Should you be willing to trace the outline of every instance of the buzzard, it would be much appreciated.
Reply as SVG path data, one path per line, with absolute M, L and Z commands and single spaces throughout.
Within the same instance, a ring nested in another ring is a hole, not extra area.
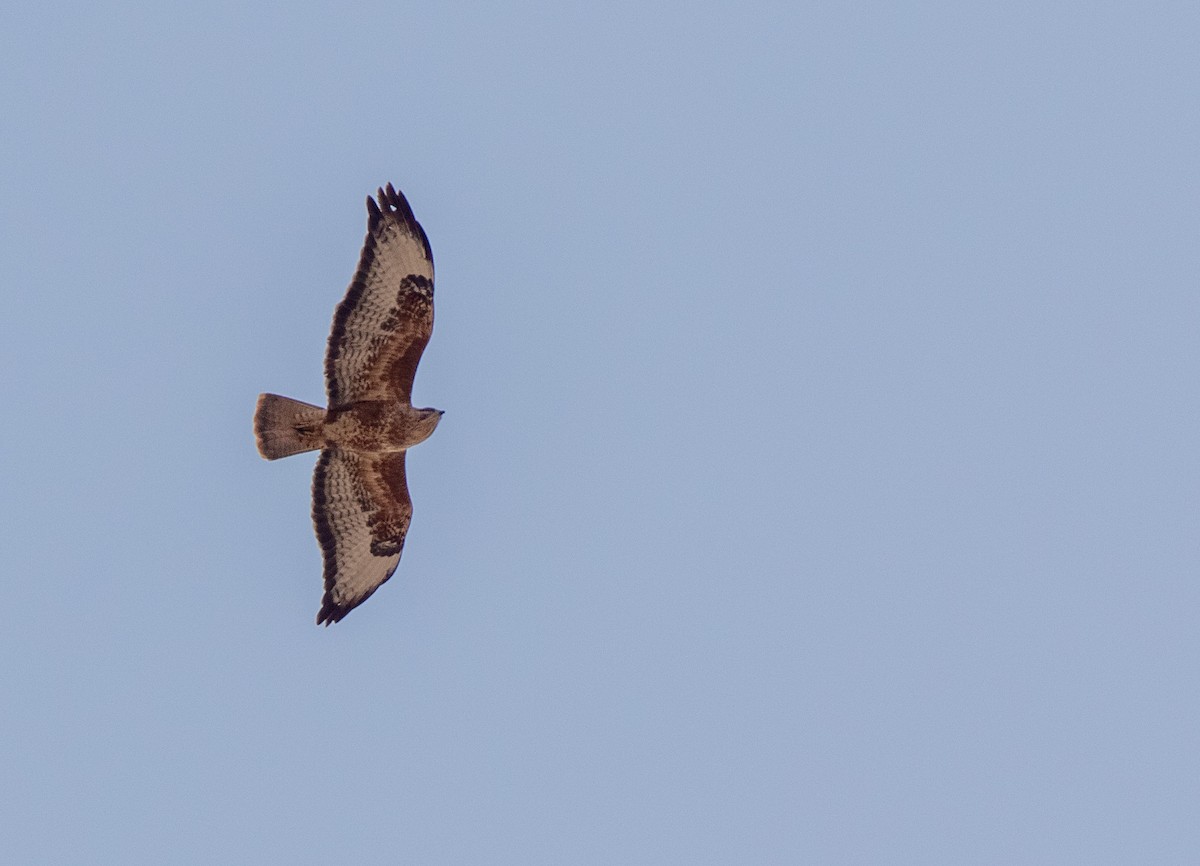
M 324 594 L 316 623 L 327 625 L 341 620 L 392 576 L 399 562 L 413 511 L 405 473 L 405 451 L 431 436 L 444 412 L 410 405 L 416 367 L 432 333 L 434 268 L 429 242 L 404 196 L 390 184 L 367 199 L 368 231 L 353 280 L 335 312 L 325 358 L 328 409 L 273 394 L 260 394 L 253 422 L 259 453 L 268 460 L 320 449 L 313 480 L 313 520 L 324 563 Z

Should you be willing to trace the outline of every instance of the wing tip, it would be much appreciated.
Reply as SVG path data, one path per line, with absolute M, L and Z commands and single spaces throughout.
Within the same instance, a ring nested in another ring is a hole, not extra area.
M 339 604 L 332 599 L 332 587 L 330 586 L 326 591 L 316 618 L 316 624 L 327 626 L 339 622 L 374 594 L 378 586 L 372 588 L 362 596 L 354 599 L 345 604 Z M 388 576 L 380 584 L 387 582 L 391 575 L 390 572 Z
M 324 625 L 326 627 L 332 624 L 340 621 L 349 613 L 349 609 L 328 602 L 324 602 L 317 615 L 316 622 L 318 626 Z
M 389 181 L 386 186 L 378 188 L 374 197 L 367 196 L 368 218 L 368 230 L 373 231 L 382 219 L 387 216 L 395 217 L 399 222 L 406 226 L 410 234 L 419 239 L 423 246 L 427 258 L 432 262 L 432 255 L 428 238 L 402 191 L 396 189 Z
M 380 209 L 386 213 L 394 213 L 400 216 L 405 220 L 415 222 L 415 218 L 412 209 L 403 193 L 395 188 L 391 182 L 382 187 L 378 188 L 375 198 Z

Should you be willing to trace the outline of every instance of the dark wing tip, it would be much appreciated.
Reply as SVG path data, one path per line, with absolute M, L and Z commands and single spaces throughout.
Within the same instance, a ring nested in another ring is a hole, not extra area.
M 397 215 L 405 222 L 416 223 L 415 217 L 412 210 L 403 193 L 395 189 L 390 182 L 386 186 L 378 189 L 376 196 L 379 206 L 385 213 L 392 213 Z
M 323 598 L 321 607 L 317 615 L 316 624 L 327 626 L 341 621 L 353 610 L 359 606 L 372 596 L 378 587 L 374 587 L 364 595 L 344 605 L 334 602 L 332 598 L 332 585 L 327 578 L 327 588 Z M 383 582 L 391 576 L 390 572 Z
M 338 622 L 342 619 L 349 613 L 350 609 L 336 605 L 328 601 L 324 601 L 316 619 L 316 625 L 328 625 Z
M 384 217 L 392 217 L 405 226 L 410 234 L 420 240 L 428 260 L 432 263 L 432 254 L 427 235 L 417 220 L 405 196 L 390 183 L 378 189 L 375 198 L 368 197 L 368 230 L 372 232 Z

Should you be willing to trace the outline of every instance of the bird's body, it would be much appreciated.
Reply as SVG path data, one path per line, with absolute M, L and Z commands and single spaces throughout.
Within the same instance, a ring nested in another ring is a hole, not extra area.
M 432 434 L 442 413 L 437 410 L 414 408 L 410 405 L 384 401 L 361 401 L 327 410 L 322 432 L 328 447 L 337 447 L 360 452 L 381 453 L 400 452 L 424 441 Z
M 433 329 L 433 263 L 428 241 L 402 194 L 389 185 L 368 201 L 368 232 L 355 277 L 336 311 L 324 365 L 329 403 L 328 409 L 272 394 L 260 395 L 253 424 L 261 456 L 271 460 L 310 450 L 321 450 L 313 480 L 313 521 L 325 562 L 325 593 L 317 621 L 326 624 L 340 620 L 391 576 L 399 561 L 413 510 L 405 474 L 405 451 L 431 436 L 443 412 L 412 407 L 411 391 L 417 365 Z

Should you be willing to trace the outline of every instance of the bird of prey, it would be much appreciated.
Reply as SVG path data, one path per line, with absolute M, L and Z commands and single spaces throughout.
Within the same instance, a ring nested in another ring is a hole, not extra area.
M 411 406 L 411 395 L 415 372 L 433 328 L 433 263 L 429 242 L 403 194 L 389 185 L 367 199 L 368 230 L 355 275 L 345 296 L 336 309 L 324 362 L 328 409 L 273 394 L 260 394 L 253 422 L 259 453 L 268 460 L 320 449 L 313 480 L 313 520 L 324 563 L 324 594 L 316 623 L 328 625 L 343 618 L 392 576 L 399 562 L 413 512 L 405 474 L 405 451 L 431 436 L 444 412 Z

